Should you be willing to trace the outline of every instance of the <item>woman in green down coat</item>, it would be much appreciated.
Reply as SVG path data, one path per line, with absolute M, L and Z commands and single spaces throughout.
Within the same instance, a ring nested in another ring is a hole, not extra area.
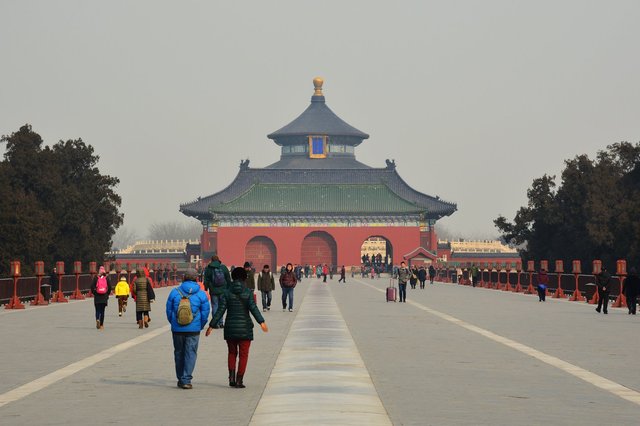
M 218 324 L 224 313 L 228 311 L 225 319 L 224 336 L 228 346 L 229 387 L 244 388 L 243 379 L 247 365 L 250 345 L 253 338 L 253 322 L 249 315 L 249 311 L 261 327 L 264 332 L 268 331 L 266 323 L 255 302 L 252 290 L 245 288 L 244 283 L 248 277 L 245 268 L 234 268 L 231 274 L 232 283 L 227 287 L 222 295 L 219 308 L 214 315 L 205 334 L 208 337 L 214 329 L 214 325 Z M 236 358 L 239 356 L 236 376 Z

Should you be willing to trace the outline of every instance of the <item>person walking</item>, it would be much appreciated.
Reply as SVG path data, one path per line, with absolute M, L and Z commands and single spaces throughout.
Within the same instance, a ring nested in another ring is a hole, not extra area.
M 215 315 L 219 307 L 220 298 L 226 287 L 231 283 L 231 279 L 228 268 L 222 263 L 217 255 L 213 255 L 210 262 L 205 269 L 204 276 L 204 285 L 210 294 L 212 316 Z M 221 318 L 216 326 L 220 328 L 224 326 L 223 319 Z
M 323 282 L 326 283 L 327 281 L 327 276 L 329 273 L 329 269 L 327 265 L 328 264 L 323 264 L 321 271 L 322 269 Z
M 427 270 L 423 267 L 425 266 L 421 266 L 419 269 L 417 274 L 418 280 L 420 284 L 420 289 L 424 289 L 425 288 L 425 284 L 427 277 Z
M 96 324 L 96 329 L 100 330 L 104 329 L 104 324 L 105 310 L 108 304 L 108 299 L 112 289 L 111 285 L 109 283 L 105 268 L 104 266 L 100 266 L 98 275 L 94 277 L 91 287 L 91 291 L 94 296 L 94 301 Z
M 250 263 L 249 262 L 245 262 L 243 266 L 247 274 L 247 278 L 245 282 L 245 287 L 249 289 L 253 292 L 254 292 L 256 288 L 255 275 L 252 268 Z
M 602 311 L 604 314 L 608 314 L 608 304 L 609 300 L 611 275 L 607 271 L 606 267 L 602 266 L 601 272 L 596 276 L 596 281 L 598 293 L 598 305 L 595 310 L 599 313 Z
M 474 264 L 473 264 L 470 271 L 472 283 L 473 288 L 474 287 L 476 287 L 478 280 L 479 275 L 479 271 L 478 267 Z
M 219 310 L 214 315 L 205 334 L 207 337 L 211 334 L 220 318 L 226 312 L 226 325 L 224 329 L 224 335 L 228 348 L 228 358 L 229 386 L 239 388 L 245 388 L 243 381 L 247 366 L 250 346 L 253 339 L 253 322 L 250 317 L 249 312 L 259 324 L 264 332 L 268 331 L 267 325 L 256 304 L 251 290 L 244 287 L 247 273 L 244 268 L 234 268 L 231 275 L 233 281 L 224 291 L 221 297 Z
M 118 282 L 115 287 L 114 293 L 118 301 L 118 313 L 120 318 L 124 312 L 126 312 L 127 303 L 131 289 L 127 281 L 127 274 L 121 274 Z
M 340 278 L 338 282 L 338 283 L 342 281 L 343 282 L 346 284 L 346 270 L 344 265 L 343 264 L 340 270 Z
M 548 274 L 545 269 L 541 269 L 538 274 L 537 279 L 538 283 L 537 290 L 539 298 L 539 302 L 545 302 L 546 298 L 546 293 L 549 281 Z
M 144 275 L 144 270 L 140 269 L 136 271 L 137 278 L 134 281 L 132 287 L 132 294 L 136 302 L 136 320 L 140 329 L 149 327 L 149 314 L 151 310 L 151 302 L 156 298 L 149 279 Z
M 411 274 L 404 261 L 403 261 L 398 269 L 397 276 L 398 276 L 399 296 L 399 301 L 406 303 L 406 292 L 407 282 Z
M 430 284 L 433 284 L 436 275 L 436 271 L 433 265 L 430 265 L 429 268 L 429 274 Z
M 414 266 L 411 270 L 410 280 L 409 281 L 412 289 L 416 289 L 416 287 L 418 280 L 418 272 L 417 267 Z
M 291 263 L 288 263 L 284 273 L 280 275 L 279 279 L 279 283 L 282 289 L 282 299 L 283 313 L 286 309 L 287 298 L 288 300 L 288 309 L 291 313 L 293 309 L 294 289 L 297 283 L 295 275 L 293 272 L 293 267 Z
M 197 270 L 190 268 L 185 273 L 181 285 L 171 290 L 166 303 L 166 317 L 171 326 L 174 354 L 175 369 L 178 387 L 184 389 L 192 389 L 192 379 L 197 357 L 200 334 L 207 323 L 210 310 L 210 305 L 206 293 L 202 291 L 197 281 Z
M 640 290 L 640 278 L 635 267 L 631 267 L 628 275 L 624 282 L 624 292 L 629 313 L 629 314 L 636 315 L 636 310 L 637 300 L 638 294 Z
M 261 297 L 263 312 L 270 310 L 270 306 L 272 301 L 272 291 L 275 290 L 275 284 L 273 275 L 270 271 L 269 265 L 264 265 L 262 270 L 258 277 L 258 284 L 257 282 L 258 289 L 261 293 Z

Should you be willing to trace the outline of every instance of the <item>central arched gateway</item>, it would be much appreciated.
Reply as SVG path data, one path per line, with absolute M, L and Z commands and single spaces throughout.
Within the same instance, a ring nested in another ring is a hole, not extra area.
M 277 256 L 276 247 L 274 243 L 270 238 L 263 236 L 256 236 L 248 242 L 245 248 L 245 261 L 251 262 L 253 266 L 257 271 L 261 270 L 264 265 L 269 265 L 272 271 L 276 270 L 276 264 Z
M 361 259 L 363 264 L 371 265 L 373 264 L 385 267 L 393 262 L 393 247 L 389 239 L 381 235 L 371 235 L 362 244 L 360 252 Z
M 306 236 L 303 241 L 301 247 L 301 265 L 315 265 L 320 264 L 337 265 L 337 245 L 335 240 L 329 233 L 321 231 L 314 231 Z

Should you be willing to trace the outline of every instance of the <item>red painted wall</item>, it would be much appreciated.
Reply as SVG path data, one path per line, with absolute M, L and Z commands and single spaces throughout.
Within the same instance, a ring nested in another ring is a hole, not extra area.
M 233 227 L 224 227 L 218 228 L 217 237 L 217 252 L 223 262 L 228 265 L 242 265 L 245 260 L 245 248 L 250 239 L 256 236 L 264 236 L 270 238 L 275 243 L 277 254 L 277 264 L 282 265 L 288 262 L 294 263 L 301 263 L 301 252 L 302 242 L 307 235 L 315 231 L 325 231 L 335 239 L 337 247 L 337 265 L 359 265 L 361 261 L 360 249 L 366 239 L 373 236 L 381 236 L 390 241 L 393 249 L 393 264 L 399 264 L 403 256 L 418 247 L 420 243 L 420 228 L 416 227 L 338 227 L 334 228 L 312 227 L 271 227 L 267 228 Z

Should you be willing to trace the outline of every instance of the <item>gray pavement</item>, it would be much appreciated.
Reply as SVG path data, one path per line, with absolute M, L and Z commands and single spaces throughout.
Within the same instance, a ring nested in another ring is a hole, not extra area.
M 227 387 L 226 350 L 221 331 L 201 340 L 193 391 L 175 388 L 170 332 L 165 329 L 164 304 L 169 289 L 158 289 L 150 330 L 137 330 L 132 310 L 118 319 L 114 302 L 109 305 L 104 331 L 96 331 L 91 300 L 56 306 L 30 308 L 21 312 L 0 312 L 0 379 L 0 424 L 178 424 L 185 419 L 223 425 L 248 425 L 260 403 L 268 410 L 275 408 L 267 383 L 281 381 L 276 364 L 288 336 L 295 336 L 297 326 L 292 326 L 298 314 L 303 329 L 314 323 L 318 305 L 331 306 L 330 294 L 339 309 L 331 320 L 342 317 L 386 412 L 394 425 L 555 425 L 640 424 L 640 406 L 596 385 L 558 368 L 500 342 L 500 337 L 563 361 L 576 368 L 628 388 L 634 398 L 640 390 L 638 367 L 640 317 L 627 316 L 626 309 L 611 309 L 608 316 L 596 314 L 592 305 L 550 299 L 540 304 L 534 296 L 437 283 L 422 290 L 408 290 L 408 304 L 385 303 L 383 291 L 389 280 L 347 279 L 347 284 L 337 284 L 337 279 L 321 285 L 322 291 L 306 292 L 312 280 L 304 280 L 296 289 L 296 305 L 301 311 L 283 312 L 279 308 L 279 289 L 271 311 L 265 314 L 271 331 L 265 334 L 256 329 L 245 380 L 248 388 L 241 390 Z M 314 405 L 293 387 L 278 389 L 303 407 Z M 314 377 L 304 371 L 313 371 L 301 362 L 298 383 L 314 384 Z M 32 384 L 45 382 L 63 370 L 68 375 L 37 391 Z M 4 399 L 25 384 L 28 392 L 19 399 L 3 404 Z M 307 350 L 307 366 L 316 367 L 321 360 Z M 324 424 L 318 419 L 300 418 L 302 424 Z M 331 339 L 348 346 L 348 339 L 331 335 Z M 159 334 L 141 342 L 139 336 L 151 333 Z M 347 401 L 343 396 L 333 398 L 337 406 Z M 343 379 L 344 386 L 355 385 L 346 374 Z M 89 367 L 75 371 L 68 366 L 81 366 L 89 362 Z M 303 319 L 308 304 L 310 317 Z M 481 331 L 497 336 L 493 340 Z M 362 424 L 370 424 L 364 415 Z

